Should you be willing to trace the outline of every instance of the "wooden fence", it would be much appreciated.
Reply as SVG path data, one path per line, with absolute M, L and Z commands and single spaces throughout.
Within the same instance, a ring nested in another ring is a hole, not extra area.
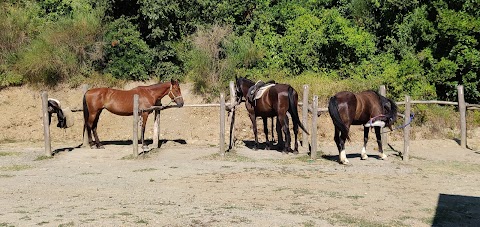
M 452 102 L 431 100 L 427 101 L 412 101 L 409 96 L 405 96 L 405 101 L 397 102 L 397 105 L 405 105 L 405 110 L 404 114 L 398 114 L 405 117 L 404 137 L 404 149 L 402 155 L 404 160 L 408 160 L 410 127 L 408 123 L 412 104 L 428 104 L 459 105 L 461 132 L 461 144 L 462 148 L 466 148 L 466 109 L 480 109 L 480 105 L 476 104 L 469 104 L 465 103 L 464 98 L 463 85 L 458 85 L 458 102 Z M 220 122 L 219 139 L 219 153 L 223 155 L 226 151 L 225 146 L 225 121 L 226 111 L 230 112 L 228 117 L 230 124 L 229 131 L 230 136 L 228 149 L 232 149 L 234 145 L 235 123 L 235 109 L 238 104 L 236 101 L 234 85 L 232 80 L 229 85 L 230 91 L 230 102 L 225 104 L 225 97 L 224 93 L 220 93 L 220 100 L 218 104 L 187 104 L 183 106 L 184 108 L 219 107 Z M 318 96 L 314 95 L 310 106 L 308 102 L 309 92 L 309 85 L 303 85 L 303 102 L 298 102 L 302 109 L 302 123 L 308 126 L 308 113 L 312 114 L 312 130 L 310 138 L 303 131 L 302 144 L 305 148 L 310 145 L 312 149 L 311 158 L 316 160 L 317 136 L 317 120 L 321 113 L 327 112 L 328 108 L 318 108 Z M 138 95 L 134 95 L 134 99 L 133 136 L 132 140 L 133 144 L 133 154 L 138 157 L 138 134 L 139 112 L 146 111 L 154 111 L 153 144 L 153 148 L 159 148 L 160 116 L 161 110 L 167 108 L 163 106 L 154 106 L 146 110 L 142 110 L 138 109 Z M 45 151 L 47 156 L 52 156 L 48 118 L 48 96 L 47 92 L 42 92 L 42 99 L 43 121 L 44 127 Z M 385 86 L 380 86 L 379 93 L 386 96 Z M 382 143 L 386 146 L 387 134 L 383 134 Z M 84 136 L 83 147 L 88 146 L 88 138 Z M 88 87 L 84 85 L 82 90 L 84 94 L 87 91 Z M 72 110 L 74 111 L 82 111 L 81 110 Z

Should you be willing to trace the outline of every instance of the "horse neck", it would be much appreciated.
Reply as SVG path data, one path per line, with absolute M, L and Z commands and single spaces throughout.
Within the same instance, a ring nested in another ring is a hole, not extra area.
M 242 92 L 244 97 L 246 98 L 248 93 L 249 88 L 255 84 L 251 81 L 244 79 L 241 84 L 241 86 Z
M 158 99 L 163 97 L 168 94 L 170 90 L 171 82 L 164 82 L 166 83 L 153 84 L 155 85 L 148 86 L 148 90 L 152 91 L 151 92 L 151 95 L 155 97 L 155 99 Z

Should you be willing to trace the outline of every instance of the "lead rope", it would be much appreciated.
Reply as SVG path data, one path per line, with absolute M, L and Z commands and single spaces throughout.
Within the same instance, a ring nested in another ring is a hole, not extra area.
M 392 132 L 396 130 L 405 128 L 406 126 L 410 125 L 413 120 L 415 115 L 413 114 L 415 113 L 411 113 L 410 115 L 410 119 L 409 122 L 403 125 L 397 127 L 392 130 L 383 132 L 381 132 L 381 134 L 388 133 Z

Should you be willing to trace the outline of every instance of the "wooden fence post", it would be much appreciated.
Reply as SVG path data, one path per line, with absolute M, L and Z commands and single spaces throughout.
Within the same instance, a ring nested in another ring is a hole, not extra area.
M 235 126 L 234 123 L 235 121 L 236 95 L 234 84 L 233 80 L 232 82 L 231 80 L 229 84 L 230 92 L 230 111 L 229 116 L 230 126 L 230 130 L 229 149 L 228 147 L 229 150 L 233 148 L 235 146 L 234 141 Z
M 87 128 L 85 128 L 83 134 L 83 140 L 82 147 L 86 147 L 88 148 L 90 146 L 88 138 L 88 133 Z M 88 91 L 88 86 L 87 84 L 83 84 L 82 89 L 83 94 L 84 96 L 87 91 Z M 83 96 L 82 97 L 82 103 L 83 103 Z M 83 104 L 82 104 L 82 108 L 84 108 L 83 105 Z M 85 122 L 84 123 L 85 125 Z
M 460 114 L 460 118 L 461 138 L 461 146 L 462 148 L 466 148 L 467 143 L 466 130 L 467 132 L 466 125 L 466 106 L 464 96 L 464 89 L 463 85 L 459 85 L 457 86 L 458 94 L 458 105 Z
M 308 101 L 309 91 L 309 87 L 308 85 L 304 85 L 303 88 L 303 94 L 302 113 L 302 121 L 303 125 L 307 127 L 308 130 L 308 127 L 307 121 L 308 119 Z M 307 132 L 302 131 L 302 146 L 308 149 L 308 137 L 306 133 Z
M 42 106 L 43 116 L 44 134 L 45 154 L 45 155 L 49 157 L 52 156 L 51 145 L 50 130 L 49 126 L 48 111 L 48 93 L 45 91 L 41 93 L 42 99 Z
M 411 118 L 410 120 L 411 106 L 410 98 L 407 94 L 405 97 L 405 113 L 404 125 L 405 123 L 406 127 L 404 127 L 404 150 L 402 156 L 402 157 L 404 161 L 408 161 L 409 159 L 409 148 L 410 132 L 410 128 Z
M 139 96 L 138 94 L 134 94 L 133 101 L 133 136 L 132 140 L 133 146 L 133 154 L 135 158 L 138 156 L 138 131 L 139 113 Z
M 220 141 L 219 142 L 220 148 L 219 153 L 220 155 L 224 155 L 225 153 L 225 102 L 224 93 L 220 93 L 220 133 L 219 137 Z
M 316 95 L 314 96 L 313 97 L 313 103 L 312 114 L 312 118 L 311 143 L 311 159 L 316 160 L 317 152 L 317 128 L 318 108 L 318 96 Z
M 381 138 L 382 143 L 382 147 L 387 147 L 388 140 L 388 136 L 387 133 L 384 133 L 385 129 L 383 128 L 381 128 L 382 137 Z M 379 88 L 379 94 L 385 97 L 386 97 L 386 87 L 385 85 L 381 85 Z
M 157 109 L 155 110 L 154 111 L 154 120 L 153 137 L 153 148 L 159 148 L 159 144 L 160 130 L 160 115 L 161 111 Z

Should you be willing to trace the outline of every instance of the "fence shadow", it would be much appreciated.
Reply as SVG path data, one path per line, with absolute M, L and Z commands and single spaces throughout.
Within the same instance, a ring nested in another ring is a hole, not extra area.
M 465 196 L 459 195 L 440 194 L 439 197 L 436 211 L 432 226 L 480 226 L 480 197 Z

